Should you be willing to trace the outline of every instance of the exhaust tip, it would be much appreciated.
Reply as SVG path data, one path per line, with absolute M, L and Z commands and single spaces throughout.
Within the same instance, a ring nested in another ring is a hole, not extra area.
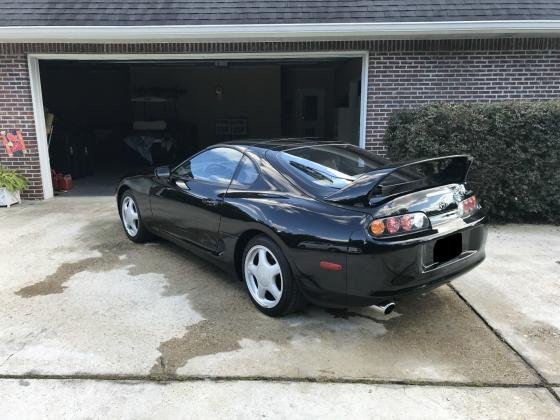
M 396 305 L 393 301 L 385 306 L 384 313 L 386 315 L 392 313 Z
M 381 313 L 384 315 L 388 315 L 394 311 L 396 304 L 393 301 L 386 303 L 378 305 L 373 305 L 370 307 Z

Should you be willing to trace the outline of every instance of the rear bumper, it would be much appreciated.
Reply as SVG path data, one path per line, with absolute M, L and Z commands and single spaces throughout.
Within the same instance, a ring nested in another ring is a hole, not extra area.
M 483 219 L 466 228 L 431 238 L 410 245 L 394 243 L 385 246 L 378 244 L 365 250 L 363 255 L 349 255 L 348 260 L 347 293 L 347 305 L 352 306 L 370 305 L 390 300 L 395 300 L 402 296 L 412 294 L 421 293 L 450 281 L 480 264 L 485 258 L 485 246 L 487 231 Z M 461 247 L 460 254 L 444 262 L 438 262 L 434 260 L 434 250 L 437 242 L 453 235 L 460 235 Z
M 335 292 L 324 275 L 316 275 L 312 287 L 304 287 L 304 292 L 310 301 L 317 304 L 334 307 L 355 306 L 368 306 L 398 299 L 403 296 L 425 292 L 448 282 L 477 266 L 485 259 L 486 226 L 483 219 L 470 224 L 465 228 L 412 241 L 397 241 L 389 242 L 362 240 L 360 247 L 352 247 L 353 251 L 346 254 L 346 293 Z M 460 235 L 460 249 L 453 258 L 440 262 L 434 256 L 434 249 L 437 242 L 450 237 Z M 338 281 L 342 280 L 343 272 L 340 272 Z

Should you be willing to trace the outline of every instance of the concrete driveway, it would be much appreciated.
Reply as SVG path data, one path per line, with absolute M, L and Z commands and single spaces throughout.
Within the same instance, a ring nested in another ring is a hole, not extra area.
M 560 417 L 560 233 L 560 228 L 549 226 L 507 226 L 490 229 L 487 262 L 464 277 L 425 295 L 400 301 L 395 312 L 384 318 L 369 308 L 335 312 L 310 306 L 305 312 L 281 319 L 269 319 L 253 308 L 241 283 L 164 240 L 140 246 L 128 241 L 121 229 L 112 197 L 64 197 L 0 210 L 0 239 L 4 246 L 0 266 L 0 412 L 9 417 L 189 417 L 325 417 L 329 418 L 354 417 L 499 418 Z

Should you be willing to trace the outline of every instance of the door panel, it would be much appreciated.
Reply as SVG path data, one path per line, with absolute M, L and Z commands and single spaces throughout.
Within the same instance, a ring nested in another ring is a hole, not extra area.
M 220 213 L 225 193 L 242 156 L 241 152 L 231 148 L 221 147 L 204 151 L 175 168 L 170 177 L 162 179 L 156 179 L 152 193 L 152 211 L 157 222 L 157 228 L 175 237 L 193 244 L 212 252 L 218 252 L 220 247 L 219 235 Z
M 197 245 L 210 251 L 215 251 L 218 247 L 218 232 L 220 219 L 218 211 L 222 203 L 226 187 L 210 183 L 191 180 L 183 180 L 170 178 L 166 183 L 158 185 L 152 196 L 152 210 L 158 221 L 158 228 L 173 236 Z

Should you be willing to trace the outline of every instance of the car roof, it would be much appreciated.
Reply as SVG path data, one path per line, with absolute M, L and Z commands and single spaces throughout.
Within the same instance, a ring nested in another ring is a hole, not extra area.
M 265 153 L 269 150 L 283 151 L 301 147 L 309 147 L 317 145 L 344 145 L 345 143 L 337 141 L 332 141 L 316 138 L 275 138 L 271 139 L 250 139 L 230 141 L 221 143 L 215 146 L 221 145 L 236 146 L 245 150 L 248 150 L 254 153 L 261 155 Z

